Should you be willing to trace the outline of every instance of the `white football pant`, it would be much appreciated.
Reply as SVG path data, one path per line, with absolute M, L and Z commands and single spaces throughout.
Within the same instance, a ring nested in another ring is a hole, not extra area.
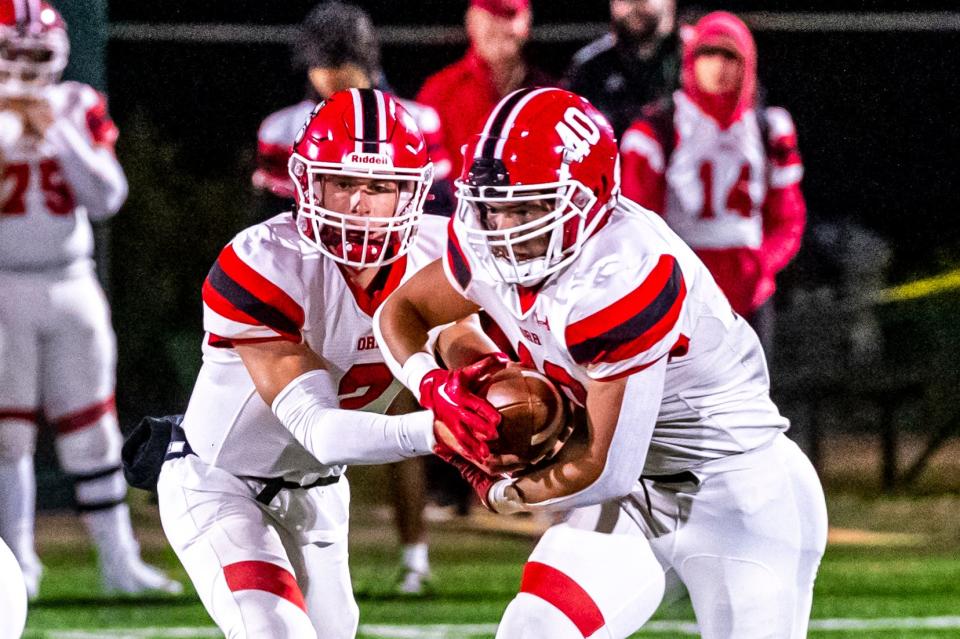
M 98 547 L 100 560 L 105 569 L 138 554 L 125 504 L 126 484 L 120 471 L 121 439 L 114 406 L 116 348 L 107 301 L 92 271 L 68 277 L 29 273 L 0 273 L 0 533 L 20 562 L 31 595 L 35 595 L 41 567 L 34 551 L 33 530 L 35 487 L 33 463 L 38 415 L 43 415 L 56 433 L 55 446 L 62 469 L 75 480 L 75 503 Z
M 0 539 L 0 638 L 18 638 L 22 636 L 27 614 L 27 594 L 24 585 L 24 579 L 17 561 L 13 554 L 4 542 Z
M 794 443 L 782 435 L 764 449 L 712 462 L 696 469 L 701 482 L 671 483 L 643 481 L 630 496 L 618 502 L 578 509 L 563 523 L 548 530 L 526 564 L 520 594 L 508 606 L 497 634 L 498 639 L 624 639 L 640 628 L 659 606 L 666 585 L 668 599 L 681 584 L 688 590 L 702 635 L 706 639 L 801 639 L 806 636 L 815 577 L 826 544 L 827 518 L 823 491 L 812 465 Z
M 228 639 L 352 639 L 356 635 L 360 613 L 351 592 L 346 535 L 331 543 L 305 541 L 310 532 L 306 522 L 315 520 L 312 514 L 327 501 L 343 503 L 342 496 L 332 492 L 349 490 L 345 476 L 335 485 L 302 490 L 283 490 L 266 506 L 255 500 L 263 483 L 239 478 L 223 470 L 205 464 L 194 454 L 164 462 L 158 486 L 161 521 L 168 540 L 188 573 L 205 608 Z

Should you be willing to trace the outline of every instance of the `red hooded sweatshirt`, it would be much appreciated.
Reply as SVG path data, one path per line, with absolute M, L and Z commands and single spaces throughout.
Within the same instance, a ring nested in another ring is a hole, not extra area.
M 762 141 L 756 115 L 756 48 L 750 31 L 740 19 L 728 12 L 715 12 L 707 15 L 687 32 L 684 42 L 680 90 L 674 94 L 673 145 L 663 143 L 663 127 L 654 125 L 650 109 L 624 133 L 621 146 L 624 195 L 661 214 L 704 261 L 737 312 L 748 317 L 774 293 L 775 275 L 787 265 L 799 248 L 805 222 L 805 205 L 800 186 L 802 168 L 792 119 L 784 109 L 772 107 L 764 110 L 768 125 L 767 142 Z M 697 84 L 693 66 L 698 54 L 705 46 L 732 50 L 742 61 L 743 74 L 739 91 L 722 94 L 707 94 Z M 664 148 L 673 148 L 666 158 Z

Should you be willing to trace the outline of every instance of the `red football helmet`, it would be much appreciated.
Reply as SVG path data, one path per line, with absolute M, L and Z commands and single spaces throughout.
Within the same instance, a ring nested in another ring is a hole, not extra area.
M 289 163 L 289 172 L 295 184 L 298 209 L 297 226 L 306 241 L 337 262 L 356 268 L 376 267 L 392 262 L 407 252 L 414 241 L 433 176 L 433 166 L 428 157 L 424 139 L 413 117 L 392 97 L 374 89 L 348 89 L 337 93 L 318 104 L 296 137 Z M 390 217 L 338 213 L 323 206 L 324 180 L 333 176 L 396 181 L 400 188 L 394 215 Z
M 464 226 L 467 243 L 492 275 L 501 281 L 531 286 L 569 264 L 616 203 L 619 190 L 619 164 L 617 144 L 610 124 L 587 100 L 568 91 L 554 88 L 525 88 L 509 94 L 491 112 L 481 134 L 464 148 L 463 173 L 456 183 L 459 201 L 458 219 Z M 486 223 L 487 205 L 517 204 L 524 202 L 543 202 L 550 212 L 539 218 L 505 230 L 491 230 Z M 531 259 L 518 259 L 516 247 L 542 235 L 547 238 L 547 254 Z
M 67 63 L 69 54 L 69 42 L 64 21 L 58 12 L 46 2 L 39 0 L 0 0 L 0 94 L 10 96 L 23 95 L 33 93 L 46 86 L 58 82 Z

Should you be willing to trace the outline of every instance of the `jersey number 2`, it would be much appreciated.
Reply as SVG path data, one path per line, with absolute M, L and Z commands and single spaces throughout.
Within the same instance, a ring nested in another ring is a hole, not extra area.
M 338 390 L 338 396 L 341 408 L 351 410 L 360 409 L 375 401 L 389 388 L 393 381 L 393 375 L 384 363 L 370 363 L 368 364 L 357 364 L 350 368 L 341 379 Z
M 39 162 L 40 184 L 47 210 L 54 215 L 68 215 L 75 207 L 73 195 L 62 173 L 61 168 L 57 161 L 52 159 L 46 159 Z M 0 183 L 0 199 L 2 203 L 0 215 L 16 216 L 26 214 L 26 193 L 29 185 L 31 169 L 29 164 L 20 163 L 5 165 Z

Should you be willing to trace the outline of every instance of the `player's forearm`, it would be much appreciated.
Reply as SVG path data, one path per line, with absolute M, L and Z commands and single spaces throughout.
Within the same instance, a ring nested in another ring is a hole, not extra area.
M 665 357 L 652 366 L 623 380 L 593 383 L 588 389 L 587 413 L 590 420 L 588 440 L 584 443 L 570 442 L 561 450 L 554 464 L 518 479 L 495 484 L 491 491 L 490 506 L 501 512 L 515 512 L 519 510 L 562 510 L 600 503 L 629 494 L 643 471 L 649 446 L 659 411 L 665 377 L 666 363 Z
M 771 189 L 764 205 L 764 237 L 761 249 L 766 267 L 773 273 L 777 273 L 786 266 L 799 250 L 806 221 L 806 205 L 798 183 L 781 189 Z
M 393 295 L 377 311 L 373 319 L 373 331 L 385 361 L 393 376 L 418 397 L 420 382 L 426 373 L 439 367 L 433 357 L 424 349 L 429 337 L 429 330 L 433 328 L 413 304 L 404 297 Z
M 491 353 L 499 352 L 500 348 L 496 344 L 483 330 L 478 316 L 474 314 L 446 328 L 439 334 L 436 344 L 437 351 L 448 369 L 452 369 L 467 366 L 481 359 Z
M 477 312 L 479 308 L 451 286 L 444 273 L 442 262 L 438 259 L 418 272 L 387 299 L 374 316 L 373 323 L 374 334 L 386 363 L 396 379 L 402 383 L 419 398 L 420 383 L 426 374 L 439 367 L 431 354 L 425 350 L 430 329 L 459 321 Z
M 573 462 L 549 467 L 551 471 L 540 476 L 527 476 L 514 480 L 505 479 L 491 488 L 489 502 L 495 511 L 506 514 L 524 511 L 548 511 L 567 510 L 597 504 L 624 496 L 630 492 L 640 472 L 622 472 L 611 466 L 597 466 L 591 463 Z
M 591 457 L 587 446 L 579 442 L 569 442 L 555 463 L 546 468 L 519 478 L 512 483 L 527 507 L 535 509 L 543 505 L 547 507 L 556 500 L 561 500 L 580 493 L 596 484 L 603 472 L 604 460 L 596 460 Z
M 325 465 L 390 463 L 413 457 L 431 453 L 435 444 L 432 413 L 425 411 L 396 416 L 390 416 L 340 409 L 329 373 L 318 369 L 304 374 L 292 381 L 274 399 L 271 408 L 279 420 L 310 453 Z
M 56 147 L 64 175 L 72 190 L 78 203 L 85 207 L 91 219 L 95 221 L 110 217 L 119 210 L 126 198 L 128 190 L 127 180 L 121 167 L 112 153 L 106 148 L 94 146 L 71 124 L 64 120 L 57 120 L 47 132 L 47 138 Z

